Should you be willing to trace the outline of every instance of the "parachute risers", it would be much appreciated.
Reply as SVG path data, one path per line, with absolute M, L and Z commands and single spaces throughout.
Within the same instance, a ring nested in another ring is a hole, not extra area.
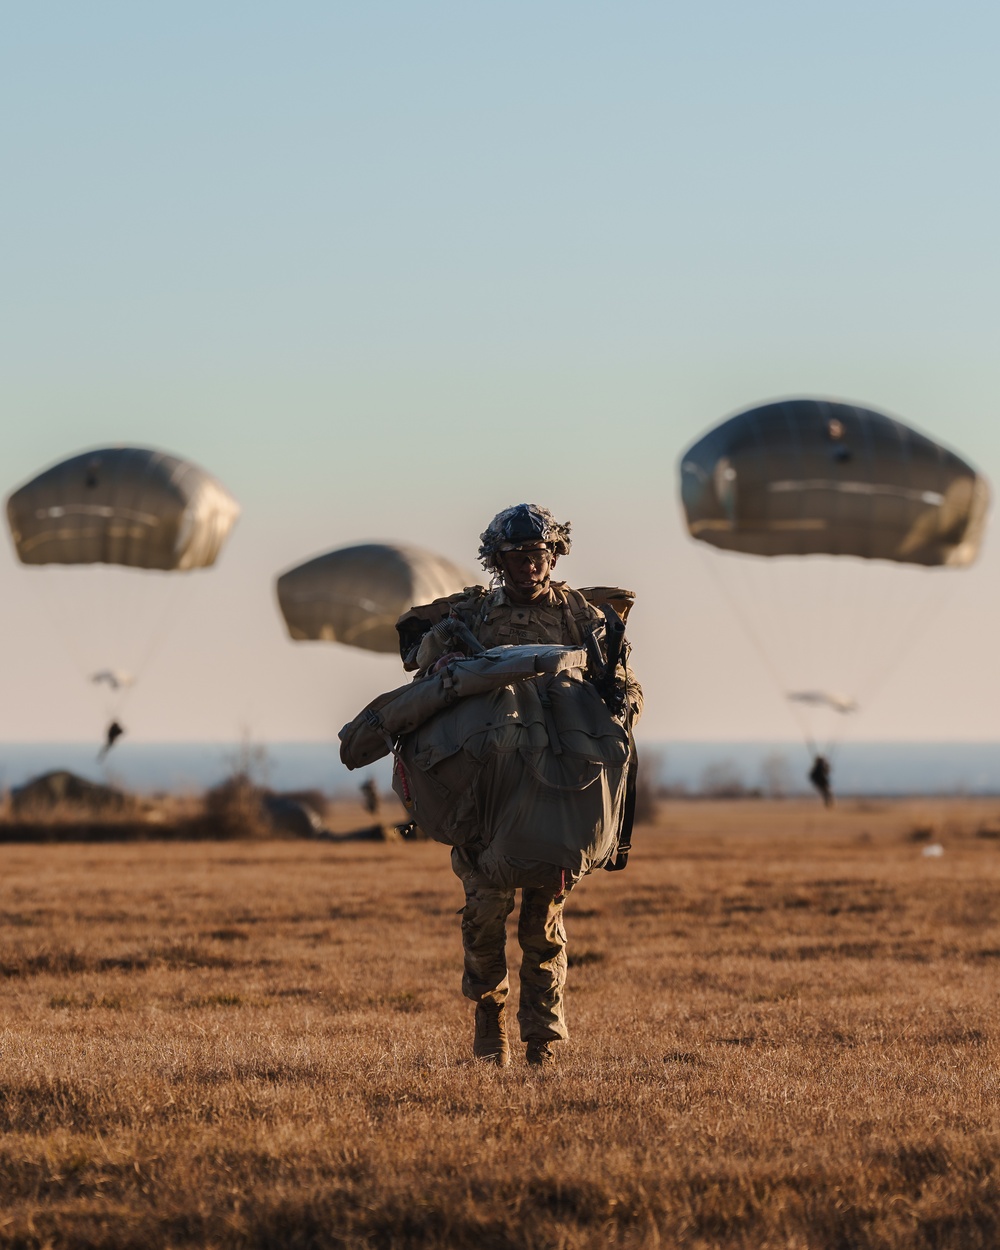
M 630 747 L 628 732 L 620 720 L 612 716 L 592 683 L 582 679 L 588 658 L 582 649 L 553 646 L 495 647 L 479 658 L 454 661 L 446 670 L 379 697 L 341 731 L 341 760 L 352 769 L 392 752 L 403 768 L 394 772 L 393 789 L 409 788 L 409 808 L 420 826 L 435 840 L 457 847 L 474 842 L 483 847 L 478 861 L 485 872 L 501 873 L 506 857 L 547 860 L 574 872 L 587 872 L 608 862 L 616 852 L 625 806 Z

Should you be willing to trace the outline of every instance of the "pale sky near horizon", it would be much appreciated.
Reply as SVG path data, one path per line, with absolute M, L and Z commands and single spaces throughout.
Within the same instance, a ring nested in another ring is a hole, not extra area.
M 314 553 L 372 537 L 415 540 L 473 568 L 479 532 L 499 508 L 530 498 L 573 521 L 576 548 L 559 569 L 573 583 L 616 582 L 637 590 L 633 661 L 647 691 L 646 739 L 793 739 L 796 725 L 700 553 L 684 534 L 676 501 L 676 460 L 686 444 L 734 410 L 794 393 L 840 397 L 886 410 L 956 448 L 999 485 L 1000 172 L 993 154 L 1000 112 L 1000 10 L 984 3 L 647 3 L 239 3 L 135 5 L 122 2 L 11 7 L 0 23 L 0 149 L 3 161 L 0 367 L 4 493 L 65 454 L 114 442 L 154 445 L 190 457 L 218 476 L 241 501 L 244 514 L 216 570 L 192 578 L 123 715 L 135 740 L 327 739 L 373 695 L 401 681 L 396 661 L 339 647 L 290 643 L 273 604 L 273 575 Z M 992 530 L 973 569 L 932 573 L 941 603 L 887 602 L 895 620 L 842 626 L 856 651 L 881 629 L 898 661 L 850 732 L 859 738 L 1000 739 L 1000 674 L 993 654 L 1000 611 L 1000 545 Z M 76 579 L 61 610 L 6 545 L 0 549 L 4 649 L 0 672 L 0 741 L 97 739 L 106 711 L 70 654 L 109 609 L 111 578 Z M 792 600 L 784 623 L 801 636 L 813 627 Z M 848 576 L 830 611 L 860 597 Z

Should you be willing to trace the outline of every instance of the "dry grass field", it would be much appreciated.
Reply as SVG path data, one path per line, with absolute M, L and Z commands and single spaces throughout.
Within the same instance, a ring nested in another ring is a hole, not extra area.
M 526 1069 L 521 1052 L 506 1072 L 469 1062 L 472 1006 L 460 997 L 460 888 L 439 845 L 273 841 L 1 846 L 0 1245 L 22 1247 L 459 1247 L 570 1250 L 586 1247 L 994 1248 L 1000 1235 L 1000 803 L 846 804 L 832 811 L 794 801 L 670 804 L 657 828 L 640 828 L 628 871 L 589 878 L 569 899 L 571 1038 L 552 1073 Z M 922 854 L 929 839 L 945 846 L 938 858 Z

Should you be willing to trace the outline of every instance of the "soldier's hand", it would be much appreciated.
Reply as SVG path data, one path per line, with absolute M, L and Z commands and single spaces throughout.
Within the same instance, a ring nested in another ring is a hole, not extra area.
M 437 673 L 454 661 L 470 658 L 459 651 L 453 651 L 447 653 L 438 659 L 428 670 L 428 675 L 433 675 Z

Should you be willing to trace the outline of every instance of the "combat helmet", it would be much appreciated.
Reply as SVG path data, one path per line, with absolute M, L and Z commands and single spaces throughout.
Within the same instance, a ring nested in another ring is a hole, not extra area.
M 524 544 L 541 542 L 546 544 L 554 556 L 567 555 L 571 549 L 570 523 L 560 524 L 549 510 L 539 505 L 523 503 L 505 509 L 496 515 L 482 534 L 479 556 L 483 569 L 495 572 L 498 568 L 496 556 L 501 552 L 514 549 Z

